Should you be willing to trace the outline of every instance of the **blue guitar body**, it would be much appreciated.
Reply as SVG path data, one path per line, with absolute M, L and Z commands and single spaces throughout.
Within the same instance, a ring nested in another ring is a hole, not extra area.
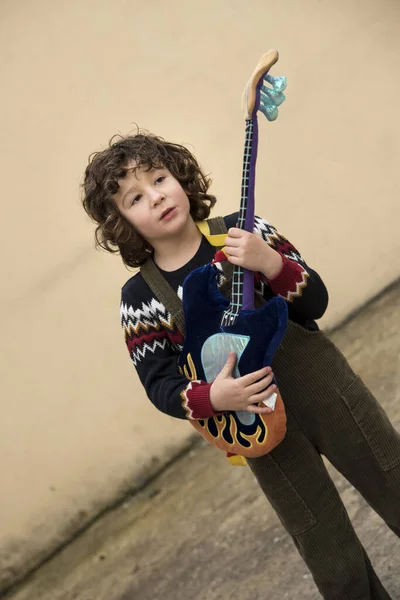
M 183 307 L 186 326 L 186 337 L 179 361 L 180 368 L 188 373 L 187 365 L 196 365 L 192 378 L 212 382 L 221 371 L 227 360 L 230 351 L 234 351 L 237 357 L 234 376 L 239 376 L 256 371 L 265 366 L 270 366 L 273 358 L 285 334 L 288 320 L 288 311 L 286 303 L 282 297 L 275 297 L 257 310 L 241 310 L 234 325 L 221 326 L 222 317 L 231 302 L 221 294 L 217 286 L 216 269 L 210 264 L 192 271 L 185 280 L 183 288 Z M 259 415 L 247 411 L 231 412 L 204 420 L 196 421 L 192 423 L 205 439 L 229 453 L 250 457 L 259 456 L 261 447 L 268 452 L 268 438 L 276 446 L 276 438 L 285 434 L 286 417 L 282 401 L 278 392 L 272 400 L 273 413 L 266 415 Z

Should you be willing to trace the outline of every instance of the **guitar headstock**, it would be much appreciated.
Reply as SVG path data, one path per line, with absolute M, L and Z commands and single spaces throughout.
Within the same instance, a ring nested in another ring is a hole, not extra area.
M 250 120 L 256 110 L 261 110 L 268 120 L 272 121 L 276 119 L 278 115 L 278 107 L 285 99 L 283 92 L 286 87 L 286 77 L 274 77 L 269 75 L 269 71 L 274 64 L 278 61 L 279 55 L 276 50 L 271 49 L 261 57 L 251 77 L 246 86 L 243 94 L 242 105 L 244 116 L 246 121 Z M 272 87 L 266 86 L 268 82 Z M 256 91 L 260 92 L 259 97 Z

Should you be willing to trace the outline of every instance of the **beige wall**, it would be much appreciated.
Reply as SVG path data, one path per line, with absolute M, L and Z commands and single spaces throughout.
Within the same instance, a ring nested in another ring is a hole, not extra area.
M 257 212 L 268 218 L 298 246 L 310 264 L 322 274 L 330 290 L 330 307 L 321 324 L 332 326 L 400 275 L 399 186 L 400 130 L 399 120 L 400 70 L 399 4 L 394 0 L 279 1 L 251 0 L 155 1 L 83 1 L 3 0 L 0 12 L 1 76 L 3 83 L 0 100 L 2 191 L 2 371 L 2 418 L 0 422 L 0 461 L 2 492 L 0 501 L 1 577 L 3 585 L 129 487 L 139 483 L 143 467 L 175 450 L 192 431 L 187 424 L 161 415 L 146 400 L 124 347 L 119 324 L 119 289 L 129 275 L 118 259 L 92 250 L 92 227 L 80 208 L 78 187 L 89 152 L 103 147 L 112 134 L 132 130 L 134 122 L 176 142 L 190 144 L 207 172 L 212 172 L 219 214 L 236 210 L 239 197 L 243 131 L 240 103 L 241 91 L 258 57 L 271 46 L 280 49 L 281 59 L 273 73 L 288 76 L 287 100 L 275 125 L 262 122 L 260 129 Z

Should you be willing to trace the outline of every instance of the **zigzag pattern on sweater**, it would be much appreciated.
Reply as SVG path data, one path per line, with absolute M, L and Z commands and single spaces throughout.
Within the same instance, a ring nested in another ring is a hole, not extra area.
M 295 282 L 296 288 L 294 291 L 288 291 L 286 297 L 284 296 L 288 301 L 289 302 L 293 302 L 295 298 L 301 296 L 303 292 L 303 291 L 307 285 L 309 275 L 303 268 L 299 275 L 302 279 L 298 281 Z
M 172 316 L 166 309 L 164 305 L 153 297 L 148 303 L 142 303 L 141 308 L 134 309 L 132 306 L 121 302 L 120 311 L 121 325 L 124 333 L 125 339 L 130 355 L 135 366 L 145 357 L 147 352 L 155 353 L 158 348 L 164 350 L 168 344 L 181 351 L 182 339 L 173 321 Z
M 162 326 L 168 328 L 172 328 L 172 320 L 170 315 L 163 304 L 153 297 L 148 303 L 142 303 L 141 308 L 134 309 L 132 306 L 125 303 L 121 303 L 120 311 L 121 323 L 125 331 L 130 335 L 139 335 L 142 331 L 147 333 L 151 328 L 158 329 Z
M 141 339 L 136 339 L 132 345 L 129 340 L 127 344 L 134 367 L 145 357 L 148 352 L 155 353 L 157 349 L 164 350 L 168 344 L 168 340 L 165 336 L 163 340 L 155 340 L 151 343 L 147 343 L 142 340 L 142 344 L 140 346 L 136 343 Z M 134 348 L 131 347 L 134 346 Z
M 259 235 L 274 249 L 288 257 L 288 258 L 297 262 L 301 262 L 302 258 L 300 254 L 294 246 L 272 225 L 262 218 L 255 216 L 254 223 L 254 233 Z

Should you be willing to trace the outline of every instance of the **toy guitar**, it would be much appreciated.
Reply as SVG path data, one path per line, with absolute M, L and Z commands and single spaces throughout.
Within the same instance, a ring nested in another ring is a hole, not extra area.
M 234 376 L 238 377 L 270 365 L 286 331 L 288 320 L 286 300 L 278 296 L 271 299 L 260 308 L 254 311 L 254 273 L 236 265 L 233 267 L 232 288 L 230 301 L 220 293 L 216 282 L 217 270 L 210 264 L 194 270 L 185 280 L 183 287 L 183 306 L 186 334 L 183 349 L 179 358 L 179 369 L 190 379 L 197 379 L 213 382 L 224 366 L 230 351 L 234 351 L 237 357 Z M 274 448 L 283 438 L 286 432 L 286 417 L 282 399 L 278 391 L 264 403 L 274 409 L 272 413 L 261 415 L 245 411 L 229 412 L 203 420 L 190 421 L 199 433 L 209 442 L 231 455 L 253 458 L 265 454 Z M 278 61 L 278 53 L 271 49 L 260 60 L 244 91 L 243 107 L 246 124 L 240 209 L 238 227 L 253 233 L 254 221 L 254 194 L 258 139 L 257 110 L 262 111 L 270 122 L 278 117 L 278 107 L 286 97 L 282 93 L 286 86 L 286 78 L 269 76 L 268 71 Z

